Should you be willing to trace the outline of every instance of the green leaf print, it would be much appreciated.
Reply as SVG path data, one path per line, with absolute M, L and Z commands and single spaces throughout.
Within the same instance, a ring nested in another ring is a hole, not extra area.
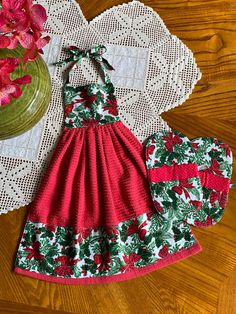
M 173 226 L 172 229 L 175 234 L 181 234 L 181 230 L 179 229 L 175 226 Z
M 175 239 L 176 242 L 180 241 L 184 236 L 184 234 L 182 233 L 178 234 L 176 234 Z
M 189 231 L 187 231 L 186 233 L 185 231 L 184 238 L 186 241 L 190 241 L 191 240 L 191 236 Z
M 138 217 L 122 222 L 119 225 L 111 227 L 113 231 L 107 234 L 103 227 L 95 231 L 93 229 L 86 238 L 82 239 L 80 234 L 76 234 L 73 228 L 60 227 L 50 228 L 41 223 L 35 223 L 27 222 L 19 248 L 16 261 L 16 266 L 23 269 L 56 277 L 77 278 L 97 277 L 102 275 L 106 276 L 122 273 L 129 270 L 129 263 L 135 268 L 143 267 L 156 262 L 161 258 L 158 253 L 161 249 L 166 250 L 166 244 L 168 247 L 168 252 L 176 252 L 175 248 L 184 249 L 193 245 L 196 243 L 194 237 L 190 237 L 186 228 L 183 224 L 178 228 L 181 232 L 177 233 L 174 227 L 172 231 L 172 222 L 161 219 L 159 214 L 154 212 L 149 218 L 146 213 Z M 139 230 L 133 229 L 129 229 L 132 226 L 140 226 Z M 178 246 L 175 244 L 181 239 Z M 132 258 L 136 261 L 134 264 Z

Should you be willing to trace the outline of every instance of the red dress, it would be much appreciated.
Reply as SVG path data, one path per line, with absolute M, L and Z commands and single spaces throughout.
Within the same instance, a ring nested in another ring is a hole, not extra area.
M 80 51 L 73 46 L 70 51 L 72 56 L 66 62 L 80 63 L 83 58 L 91 57 L 97 62 L 103 72 L 105 84 L 92 84 L 85 86 L 72 86 L 68 80 L 64 88 L 65 112 L 65 121 L 64 128 L 56 147 L 50 163 L 47 169 L 36 197 L 30 207 L 26 223 L 17 254 L 15 272 L 50 281 L 73 284 L 83 284 L 116 281 L 132 278 L 168 264 L 185 256 L 182 252 L 177 256 L 173 247 L 173 252 L 166 252 L 165 241 L 161 236 L 165 227 L 158 214 L 154 209 L 149 189 L 143 148 L 141 144 L 126 126 L 121 122 L 117 112 L 117 104 L 114 92 L 114 87 L 109 78 L 107 70 L 112 68 L 102 56 L 104 46 L 99 46 L 87 51 Z

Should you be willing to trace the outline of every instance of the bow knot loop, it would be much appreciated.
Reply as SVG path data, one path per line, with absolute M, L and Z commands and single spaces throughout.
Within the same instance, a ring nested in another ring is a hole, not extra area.
M 99 65 L 103 73 L 104 78 L 105 82 L 110 84 L 111 82 L 107 70 L 114 70 L 114 69 L 102 55 L 107 51 L 106 47 L 102 45 L 98 45 L 98 46 L 93 47 L 90 49 L 84 50 L 80 50 L 78 47 L 74 46 L 70 46 L 68 49 L 70 56 L 64 60 L 53 64 L 56 65 L 63 65 L 71 62 L 69 74 L 67 81 L 68 82 L 70 81 L 71 71 L 79 66 L 84 58 L 88 58 L 87 59 L 91 58 L 95 60 Z
M 61 62 L 55 63 L 61 65 L 66 64 L 70 62 L 72 62 L 71 68 L 73 68 L 76 64 L 80 65 L 82 60 L 85 58 L 89 59 L 91 57 L 96 61 L 103 67 L 108 70 L 114 70 L 114 68 L 109 64 L 107 60 L 102 57 L 102 56 L 107 50 L 105 46 L 101 45 L 99 45 L 86 50 L 80 50 L 78 47 L 74 46 L 69 46 L 68 50 L 71 56 Z

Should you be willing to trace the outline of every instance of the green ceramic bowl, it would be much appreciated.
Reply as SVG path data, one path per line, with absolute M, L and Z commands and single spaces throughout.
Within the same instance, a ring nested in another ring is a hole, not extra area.
M 27 63 L 27 69 L 24 69 L 22 62 L 11 75 L 12 79 L 28 74 L 32 76 L 32 80 L 30 84 L 25 85 L 21 85 L 22 91 L 22 96 L 16 99 L 12 98 L 11 102 L 6 105 L 0 106 L 0 140 L 10 138 L 21 134 L 32 128 L 41 118 L 46 111 L 51 98 L 52 87 L 51 86 L 51 80 L 47 66 L 41 57 L 39 57 L 34 61 Z M 23 57 L 24 51 L 21 47 L 13 50 L 5 49 L 0 49 L 0 58 L 9 57 Z

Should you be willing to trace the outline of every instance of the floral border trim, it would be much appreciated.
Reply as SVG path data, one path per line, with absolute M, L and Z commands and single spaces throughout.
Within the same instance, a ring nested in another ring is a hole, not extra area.
M 16 260 L 16 269 L 26 271 L 58 278 L 68 278 L 72 279 L 81 278 L 90 278 L 119 275 L 134 272 L 146 266 L 150 266 L 158 262 L 162 263 L 176 253 L 181 251 L 190 249 L 198 244 L 188 225 L 177 221 L 167 222 L 157 213 L 150 213 L 141 215 L 112 227 L 93 229 L 80 229 L 76 230 L 70 227 L 51 227 L 41 223 L 33 222 L 28 220 L 25 227 L 20 244 Z

